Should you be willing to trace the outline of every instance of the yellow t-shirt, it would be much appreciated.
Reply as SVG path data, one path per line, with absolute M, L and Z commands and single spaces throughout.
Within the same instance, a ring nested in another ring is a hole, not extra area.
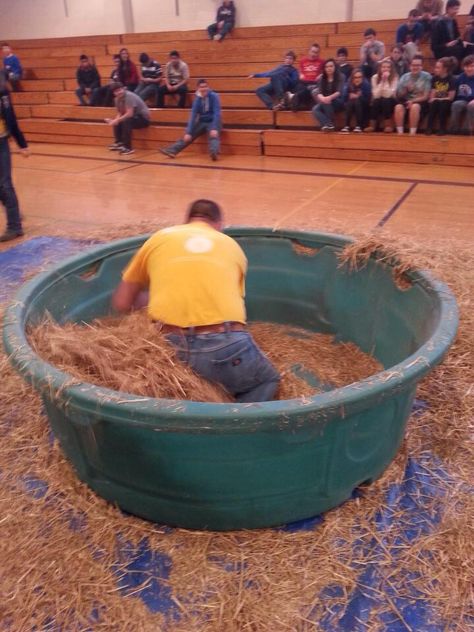
M 193 222 L 164 229 L 154 234 L 137 252 L 123 273 L 123 280 L 149 287 L 150 294 L 148 312 L 151 319 L 182 327 L 207 325 L 231 321 L 246 323 L 246 315 L 244 301 L 247 260 L 240 246 L 230 237 L 216 230 L 203 221 Z

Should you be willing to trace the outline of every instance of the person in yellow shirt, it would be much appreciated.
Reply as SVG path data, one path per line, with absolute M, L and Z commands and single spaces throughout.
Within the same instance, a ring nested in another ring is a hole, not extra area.
M 188 211 L 185 224 L 174 226 L 158 231 L 148 239 L 134 256 L 123 273 L 121 282 L 113 295 L 112 304 L 117 311 L 124 312 L 147 305 L 149 317 L 177 349 L 178 357 L 198 373 L 209 380 L 221 384 L 240 402 L 268 401 L 274 397 L 280 379 L 277 371 L 255 343 L 246 327 L 245 293 L 246 257 L 237 242 L 222 232 L 222 214 L 218 205 L 210 200 L 201 199 L 192 203 Z

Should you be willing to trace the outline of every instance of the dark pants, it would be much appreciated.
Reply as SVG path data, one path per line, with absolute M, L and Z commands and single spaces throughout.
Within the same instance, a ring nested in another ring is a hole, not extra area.
M 270 78 L 270 83 L 261 86 L 256 90 L 256 94 L 268 109 L 272 109 L 274 104 L 274 98 L 277 102 L 284 98 L 284 94 L 289 88 L 289 81 L 283 75 L 277 75 Z
M 221 40 L 232 30 L 233 26 L 233 24 L 229 22 L 225 22 L 220 32 L 221 38 Z M 207 30 L 210 39 L 213 39 L 214 36 L 219 33 L 217 23 L 212 23 L 214 24 L 209 25 Z
M 158 99 L 158 95 L 159 85 L 155 83 L 140 83 L 135 90 L 135 94 L 136 94 L 144 101 L 152 97 L 155 105 Z
M 170 94 L 179 96 L 177 107 L 180 108 L 184 108 L 186 105 L 186 98 L 188 90 L 187 86 L 185 85 L 182 86 L 175 91 L 169 91 L 166 85 L 163 85 L 158 88 L 157 97 L 157 107 L 161 108 L 165 107 L 164 100 L 165 95 L 169 95 Z
M 382 118 L 386 121 L 392 118 L 395 105 L 396 105 L 396 100 L 393 98 L 379 97 L 381 98 L 374 99 L 372 103 L 371 110 L 370 119 L 375 122 L 376 126 L 379 119 Z
M 451 108 L 451 101 L 447 100 L 436 99 L 429 104 L 429 108 L 427 124 L 427 129 L 433 131 L 434 122 L 439 118 L 439 127 L 440 131 L 446 131 L 447 127 L 448 119 L 450 114 Z
M 361 128 L 365 127 L 369 107 L 367 101 L 359 96 L 358 98 L 354 99 L 349 99 L 345 106 L 345 125 L 350 126 L 351 121 L 352 117 L 355 117 L 356 125 Z
M 10 84 L 12 92 L 17 92 L 21 90 L 21 86 L 20 79 L 21 81 L 21 76 L 14 73 L 8 73 L 7 78 Z
M 22 230 L 21 220 L 18 201 L 11 177 L 11 155 L 7 137 L 2 137 L 0 140 L 0 200 L 5 207 L 7 218 L 7 230 L 18 232 Z
M 209 153 L 217 155 L 219 153 L 220 145 L 220 141 L 219 137 L 215 138 L 209 136 L 211 123 L 203 122 L 197 122 L 194 126 L 190 133 L 192 138 L 190 142 L 186 143 L 183 138 L 177 141 L 172 145 L 168 147 L 168 150 L 177 155 L 181 151 L 195 141 L 197 138 L 206 133 L 208 134 Z
M 112 107 L 114 104 L 114 97 L 109 85 L 107 85 L 96 89 L 91 96 L 90 100 L 90 104 L 94 106 L 107 107 Z
M 255 402 L 272 400 L 279 384 L 280 376 L 269 360 L 260 350 L 249 333 L 245 331 L 239 332 L 228 332 L 224 333 L 188 335 L 168 334 L 167 338 L 176 348 L 179 359 L 189 365 L 194 371 L 210 381 L 221 384 L 239 402 Z
M 86 95 L 89 97 L 89 103 L 90 105 L 94 105 L 95 96 L 100 89 L 99 87 L 92 89 L 92 91 L 87 95 L 86 90 L 84 87 L 78 87 L 75 92 L 75 93 L 78 98 L 80 105 L 87 105 L 87 103 L 84 98 Z
M 132 129 L 136 129 L 148 127 L 150 125 L 150 121 L 139 115 L 135 115 L 124 120 L 115 125 L 114 128 L 115 141 L 118 143 L 122 143 L 125 147 L 131 149 L 131 145 Z
M 312 90 L 318 85 L 314 82 L 309 82 L 299 81 L 296 87 L 294 96 L 291 101 L 291 109 L 295 111 L 304 107 L 308 107 L 314 104 L 312 96 Z

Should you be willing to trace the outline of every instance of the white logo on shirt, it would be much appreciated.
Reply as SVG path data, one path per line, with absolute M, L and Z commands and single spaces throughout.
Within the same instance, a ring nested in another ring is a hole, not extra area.
M 201 253 L 209 252 L 213 247 L 213 242 L 208 238 L 204 236 L 194 236 L 189 238 L 188 238 L 184 245 L 185 250 L 196 254 Z

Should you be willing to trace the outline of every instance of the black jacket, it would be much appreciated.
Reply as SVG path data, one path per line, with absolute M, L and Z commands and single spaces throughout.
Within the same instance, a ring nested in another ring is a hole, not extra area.
M 228 6 L 221 5 L 218 9 L 216 17 L 216 22 L 224 21 L 226 23 L 230 23 L 233 27 L 235 23 L 235 16 L 236 10 L 233 2 Z
M 78 85 L 82 88 L 89 88 L 94 89 L 101 86 L 101 79 L 96 67 L 92 65 L 90 68 L 84 69 L 79 67 L 76 72 L 76 77 Z
M 15 140 L 18 146 L 23 149 L 28 146 L 26 141 L 20 129 L 19 129 L 16 117 L 10 98 L 9 92 L 6 90 L 0 90 L 0 116 L 4 119 L 6 127 L 9 133 Z
M 454 37 L 450 37 L 446 19 L 443 17 L 437 20 L 432 31 L 431 40 L 431 47 L 436 58 L 437 57 L 444 54 L 444 50 L 448 42 L 459 38 L 460 36 L 458 25 L 455 19 L 453 21 L 453 25 Z

